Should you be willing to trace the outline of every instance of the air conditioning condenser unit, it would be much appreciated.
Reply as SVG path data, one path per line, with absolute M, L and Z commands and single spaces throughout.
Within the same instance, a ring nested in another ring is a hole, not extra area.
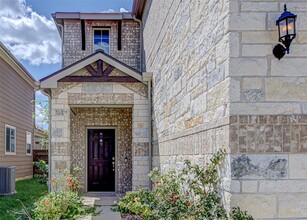
M 16 167 L 14 166 L 0 166 L 0 195 L 13 195 L 15 192 L 16 171 Z

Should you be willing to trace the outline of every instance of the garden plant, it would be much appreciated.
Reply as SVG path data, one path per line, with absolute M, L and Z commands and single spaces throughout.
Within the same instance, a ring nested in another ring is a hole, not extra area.
M 80 216 L 93 215 L 97 214 L 96 210 L 96 206 L 92 207 L 85 207 L 83 204 L 83 200 L 80 194 L 82 187 L 82 185 L 77 176 L 80 171 L 80 168 L 68 169 L 61 170 L 61 168 L 57 168 L 62 177 L 60 178 L 53 177 L 50 183 L 53 190 L 35 202 L 33 206 L 24 209 L 23 213 L 20 219 L 47 220 L 71 219 L 75 219 Z
M 218 151 L 205 166 L 194 165 L 189 161 L 185 161 L 183 169 L 177 170 L 172 170 L 163 174 L 156 168 L 151 171 L 150 176 L 152 183 L 152 190 L 140 189 L 135 192 L 129 192 L 122 199 L 115 203 L 115 211 L 119 211 L 124 215 L 129 216 L 128 219 L 132 217 L 136 219 L 156 219 L 175 220 L 222 219 L 249 220 L 253 219 L 250 215 L 236 207 L 228 212 L 222 204 L 222 197 L 221 180 L 219 177 L 219 169 L 226 154 L 224 151 Z
M 37 167 L 40 171 L 42 173 L 36 174 L 35 173 L 34 178 L 37 178 L 39 182 L 39 183 L 43 184 L 47 184 L 48 180 L 48 164 L 43 160 L 38 160 L 40 161 L 33 162 L 33 165 Z

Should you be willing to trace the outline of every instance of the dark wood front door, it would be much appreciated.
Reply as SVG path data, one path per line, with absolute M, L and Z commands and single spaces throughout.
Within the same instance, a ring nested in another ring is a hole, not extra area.
M 106 191 L 111 192 L 115 191 L 115 129 L 88 129 L 88 191 Z

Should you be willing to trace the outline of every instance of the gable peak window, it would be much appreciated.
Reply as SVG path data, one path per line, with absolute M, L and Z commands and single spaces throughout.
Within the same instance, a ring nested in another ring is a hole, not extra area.
M 108 29 L 93 29 L 94 34 L 93 39 L 94 45 L 94 52 L 99 49 L 102 49 L 106 54 L 110 54 L 110 30 Z

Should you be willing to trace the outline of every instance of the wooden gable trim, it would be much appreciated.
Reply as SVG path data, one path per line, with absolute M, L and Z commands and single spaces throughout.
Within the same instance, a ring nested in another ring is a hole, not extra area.
M 57 82 L 66 77 L 77 71 L 90 65 L 91 64 L 100 60 L 106 63 L 107 63 L 115 68 L 131 77 L 144 84 L 147 85 L 147 82 L 143 80 L 143 78 L 142 73 L 113 57 L 107 54 L 103 53 L 103 51 L 99 50 L 96 51 L 96 52 L 60 70 L 40 80 L 40 84 L 41 88 L 57 88 L 58 85 Z M 111 67 L 107 68 L 103 71 L 102 72 L 102 76 L 103 74 L 108 75 L 108 71 L 112 72 L 112 68 Z M 98 77 L 92 75 L 96 73 L 94 71 L 90 70 L 92 73 L 90 77 Z M 133 81 L 128 79 L 127 78 L 128 82 Z M 92 67 L 86 67 L 89 69 Z M 109 80 L 113 81 L 113 79 Z
M 114 66 L 110 65 L 109 64 L 105 70 L 103 70 L 103 61 L 99 59 L 96 63 L 97 63 L 97 70 L 95 70 L 91 64 L 88 65 L 84 67 L 92 76 L 108 76 L 115 68 Z
M 138 80 L 130 76 L 67 76 L 57 81 L 60 82 L 126 82 L 135 83 L 139 82 Z
M 90 65 L 88 65 L 84 67 L 92 76 L 97 76 L 97 71 Z
M 91 75 L 92 76 L 67 76 L 63 78 L 58 80 L 60 82 L 138 82 L 140 81 L 130 76 L 109 76 L 111 72 L 116 68 L 112 65 L 108 65 L 103 71 L 103 62 L 100 58 L 96 63 L 97 63 L 97 69 L 96 71 L 92 65 L 90 65 L 90 64 L 84 67 Z

